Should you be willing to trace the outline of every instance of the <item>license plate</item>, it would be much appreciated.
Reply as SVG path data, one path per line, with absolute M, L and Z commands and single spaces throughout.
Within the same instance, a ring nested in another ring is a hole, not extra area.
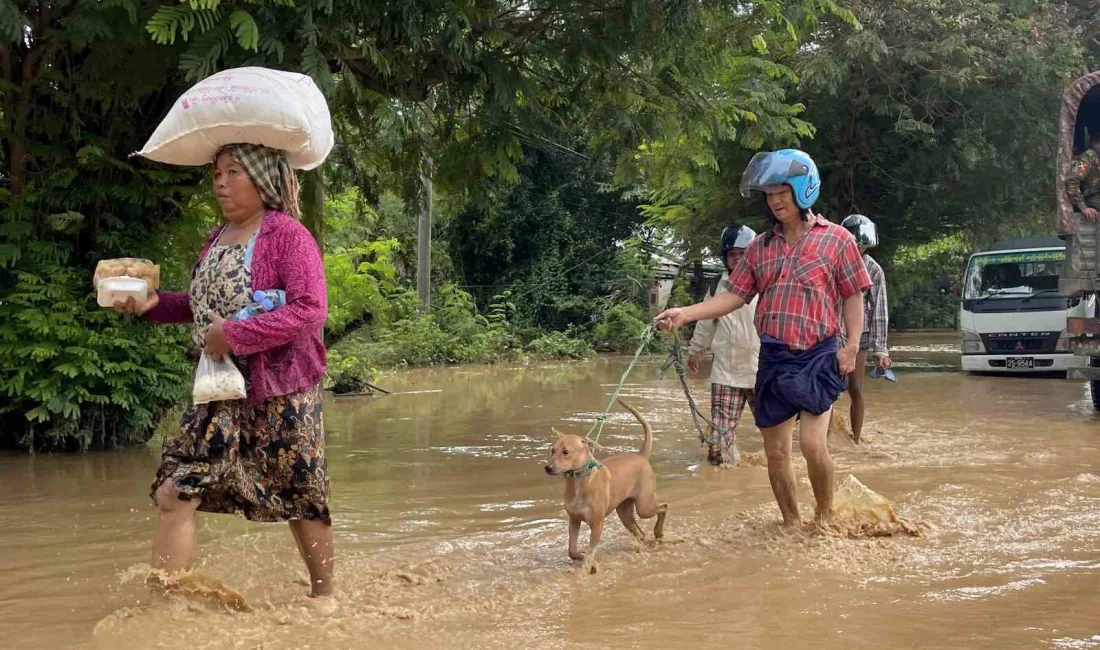
M 1029 369 L 1034 368 L 1034 359 L 1031 357 L 1008 357 L 1006 360 L 1006 369 Z

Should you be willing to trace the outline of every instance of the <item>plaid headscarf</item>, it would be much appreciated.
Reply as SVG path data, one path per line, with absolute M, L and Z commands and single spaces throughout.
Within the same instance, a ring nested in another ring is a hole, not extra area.
M 268 208 L 278 210 L 300 219 L 300 212 L 298 202 L 299 186 L 295 175 L 284 152 L 259 145 L 241 143 L 223 146 L 215 155 L 215 161 L 224 153 L 228 153 L 246 172 L 257 189 L 262 200 Z

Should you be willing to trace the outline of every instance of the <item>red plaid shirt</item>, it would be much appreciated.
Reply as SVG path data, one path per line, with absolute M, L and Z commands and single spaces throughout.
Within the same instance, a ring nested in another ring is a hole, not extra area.
M 769 335 L 797 350 L 806 350 L 841 331 L 843 298 L 858 294 L 871 287 L 872 283 L 852 235 L 845 229 L 816 215 L 811 229 L 792 245 L 787 243 L 778 225 L 769 239 L 767 234 L 758 237 L 749 245 L 739 265 L 730 276 L 727 287 L 730 292 L 748 302 L 756 295 L 760 296 L 756 309 L 755 324 L 760 336 Z

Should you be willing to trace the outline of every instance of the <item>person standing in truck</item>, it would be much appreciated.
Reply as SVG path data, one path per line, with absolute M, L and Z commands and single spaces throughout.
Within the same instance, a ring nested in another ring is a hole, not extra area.
M 885 370 L 892 366 L 887 342 L 888 322 L 888 309 L 885 276 L 881 266 L 868 254 L 868 250 L 878 245 L 877 226 L 865 215 L 853 214 L 843 220 L 841 226 L 852 233 L 872 283 L 871 288 L 864 293 L 864 331 L 860 338 L 855 368 L 848 376 L 848 391 L 851 399 L 850 412 L 850 421 L 855 442 L 859 444 L 865 413 L 865 402 L 863 388 L 868 352 L 872 355 L 876 367 Z
M 690 344 L 688 369 L 695 376 L 707 350 L 713 351 L 713 363 L 710 377 L 711 387 L 711 418 L 718 431 L 713 431 L 715 443 L 709 445 L 708 462 L 719 467 L 733 466 L 741 460 L 736 440 L 736 431 L 747 403 L 751 409 L 760 349 L 760 340 L 754 326 L 756 297 L 744 307 L 715 319 L 702 320 L 697 324 Z M 727 270 L 707 299 L 726 293 L 730 276 L 744 255 L 745 250 L 756 237 L 756 233 L 748 227 L 734 224 L 725 228 L 721 235 L 719 254 Z
M 1100 132 L 1092 135 L 1089 148 L 1076 157 L 1071 165 L 1065 181 L 1065 190 L 1075 210 L 1091 221 L 1095 221 L 1100 214 L 1100 155 Z

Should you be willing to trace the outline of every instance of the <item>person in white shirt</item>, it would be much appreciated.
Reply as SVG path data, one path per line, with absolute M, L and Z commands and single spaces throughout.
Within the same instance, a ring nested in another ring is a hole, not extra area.
M 711 377 L 711 419 L 720 430 L 713 432 L 719 443 L 709 445 L 708 461 L 718 467 L 739 463 L 740 455 L 736 442 L 736 431 L 746 403 L 751 409 L 760 349 L 760 340 L 754 324 L 756 302 L 756 297 L 746 306 L 715 319 L 697 322 L 690 346 L 688 368 L 692 374 L 698 374 L 699 366 L 709 349 L 713 354 Z M 725 292 L 730 272 L 736 267 L 749 243 L 756 237 L 756 232 L 745 226 L 732 225 L 722 230 L 720 254 L 727 268 L 713 293 L 708 293 L 707 299 Z

